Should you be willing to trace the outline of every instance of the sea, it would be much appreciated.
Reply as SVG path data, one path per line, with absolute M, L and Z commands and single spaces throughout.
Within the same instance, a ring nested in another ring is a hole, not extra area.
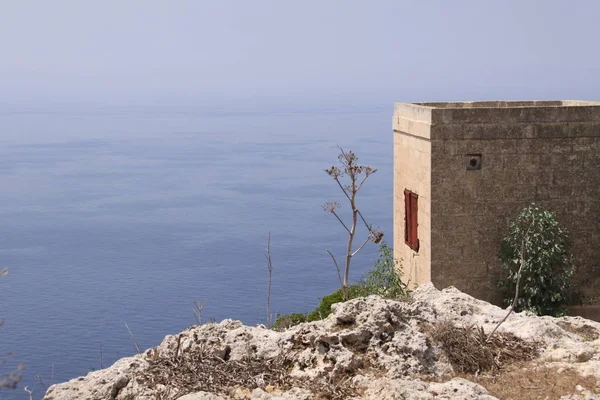
M 166 335 L 175 334 L 197 323 L 193 302 L 203 305 L 202 322 L 236 319 L 250 325 L 266 324 L 268 271 L 265 251 L 271 234 L 272 281 L 271 314 L 312 311 L 322 297 L 339 288 L 337 273 L 327 250 L 331 250 L 342 264 L 348 235 L 338 221 L 321 207 L 328 200 L 340 201 L 340 217 L 350 220 L 350 210 L 338 185 L 323 171 L 336 163 L 340 148 L 356 152 L 360 162 L 378 168 L 358 194 L 358 206 L 368 222 L 383 229 L 385 242 L 392 245 L 392 106 L 346 109 L 268 110 L 251 111 L 186 107 L 114 106 L 71 105 L 47 107 L 0 107 L 0 268 L 8 268 L 8 274 L 0 279 L 0 352 L 8 362 L 0 366 L 0 376 L 22 362 L 24 375 L 17 389 L 0 391 L 0 399 L 30 399 L 23 387 L 33 391 L 33 399 L 42 399 L 45 388 L 111 365 L 118 359 L 159 344 Z M 352 261 L 351 280 L 358 281 L 378 257 L 378 245 L 368 244 Z M 365 229 L 358 231 L 358 242 L 365 238 Z

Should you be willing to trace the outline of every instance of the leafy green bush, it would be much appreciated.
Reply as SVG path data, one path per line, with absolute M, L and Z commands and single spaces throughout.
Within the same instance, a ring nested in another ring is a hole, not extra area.
M 307 322 L 307 314 L 298 313 L 294 313 L 289 315 L 285 315 L 277 314 L 274 324 L 270 327 L 275 330 L 284 330 L 288 328 L 299 324 L 303 322 Z
M 308 321 L 314 321 L 321 320 L 327 317 L 331 312 L 331 308 L 333 304 L 338 303 L 343 301 L 343 293 L 342 289 L 339 289 L 334 292 L 322 298 L 317 308 L 311 312 L 307 314 Z M 349 299 L 352 299 L 364 296 L 364 289 L 359 285 L 350 285 L 348 288 L 348 295 Z
M 400 271 L 398 267 L 399 261 L 394 259 L 393 254 L 393 250 L 383 242 L 380 244 L 380 257 L 375 263 L 372 269 L 366 273 L 359 283 L 348 287 L 348 298 L 351 299 L 362 297 L 374 294 L 386 298 L 400 298 L 405 297 L 410 293 L 405 284 L 401 279 Z M 303 322 L 310 322 L 324 319 L 330 314 L 332 305 L 339 302 L 342 302 L 344 297 L 342 289 L 338 289 L 332 293 L 322 298 L 316 309 L 306 314 L 278 315 L 272 329 L 285 329 Z
M 503 292 L 505 305 L 510 305 L 514 298 L 519 269 L 521 265 L 521 252 L 523 249 L 524 263 L 521 275 L 519 294 L 516 310 L 528 310 L 540 315 L 560 316 L 566 314 L 563 307 L 568 298 L 568 293 L 571 288 L 570 280 L 575 270 L 568 237 L 568 232 L 557 222 L 555 213 L 544 210 L 535 204 L 531 204 L 520 211 L 519 215 L 510 224 L 508 235 L 502 241 L 499 257 L 502 264 L 503 279 L 498 282 L 499 286 Z
M 381 242 L 379 251 L 380 257 L 375 263 L 372 269 L 366 273 L 365 277 L 360 282 L 365 296 L 375 294 L 385 298 L 402 298 L 407 296 L 411 293 L 406 284 L 402 281 L 401 276 L 400 260 L 394 258 L 393 249 L 384 242 Z
M 341 288 L 322 298 L 319 303 L 316 309 L 306 314 L 296 313 L 285 315 L 278 314 L 272 328 L 276 330 L 286 329 L 303 322 L 309 322 L 321 320 L 327 317 L 331 312 L 332 305 L 343 301 L 343 293 Z M 349 298 L 352 299 L 360 297 L 364 295 L 363 287 L 359 285 L 349 285 L 348 290 Z

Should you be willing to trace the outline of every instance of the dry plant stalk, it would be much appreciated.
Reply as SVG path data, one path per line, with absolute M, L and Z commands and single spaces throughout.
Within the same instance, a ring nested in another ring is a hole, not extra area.
M 125 325 L 128 331 L 134 345 L 135 351 L 136 349 L 137 354 L 142 354 L 138 345 L 135 337 L 131 331 L 126 321 L 125 324 Z
M 29 400 L 33 400 L 33 391 L 28 388 L 28 386 L 25 386 L 23 390 L 29 394 Z
M 202 313 L 205 306 L 204 303 L 199 302 L 197 301 L 193 301 L 194 309 L 194 315 L 198 325 L 202 325 Z
M 39 373 L 37 373 L 36 376 L 36 378 L 39 383 L 44 389 L 46 392 L 48 388 L 48 387 L 44 381 Z
M 334 265 L 336 269 L 340 286 L 341 287 L 343 287 L 343 282 L 340 269 L 336 259 L 332 252 L 329 250 L 327 250 L 327 251 L 331 257 L 334 263 Z
M 265 256 L 267 260 L 268 276 L 267 299 L 267 327 L 271 328 L 272 324 L 272 318 L 270 302 L 271 296 L 272 273 L 273 269 L 271 251 L 271 232 L 269 232 L 267 247 Z
M 103 369 L 105 368 L 104 364 L 103 355 L 103 344 L 101 341 L 100 346 L 100 368 Z M 53 363 L 52 368 L 54 368 L 54 364 Z
M 328 251 L 333 260 L 336 267 L 341 285 L 344 300 L 348 300 L 348 292 L 349 276 L 351 259 L 370 241 L 375 243 L 379 243 L 383 236 L 383 232 L 376 230 L 368 224 L 358 208 L 356 202 L 356 195 L 363 186 L 368 177 L 375 173 L 377 170 L 367 165 L 359 165 L 357 156 L 351 151 L 346 152 L 340 146 L 340 155 L 337 157 L 341 164 L 341 168 L 333 166 L 325 171 L 338 185 L 349 202 L 352 212 L 352 223 L 348 226 L 340 217 L 335 210 L 340 207 L 340 203 L 336 201 L 327 201 L 323 207 L 324 210 L 333 214 L 347 232 L 348 236 L 343 279 L 342 279 L 339 266 L 332 252 Z M 358 248 L 353 249 L 353 245 L 359 221 L 359 217 L 366 227 L 369 233 L 367 237 Z M 342 184 L 341 178 L 345 176 L 349 177 L 350 183 L 346 185 Z

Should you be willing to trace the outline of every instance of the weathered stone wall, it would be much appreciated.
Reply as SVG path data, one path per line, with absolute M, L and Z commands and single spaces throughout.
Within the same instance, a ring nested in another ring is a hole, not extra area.
M 394 128 L 394 243 L 395 257 L 402 259 L 403 280 L 414 285 L 431 281 L 430 267 L 431 227 L 430 201 L 431 197 L 431 143 L 429 139 L 431 112 L 420 112 L 422 108 L 405 105 L 402 117 L 395 113 L 393 122 Z M 418 194 L 418 236 L 420 244 L 418 253 L 414 251 L 405 244 L 404 234 L 405 222 L 404 193 L 405 188 Z
M 576 281 L 581 282 L 584 293 L 592 296 L 600 293 L 600 103 L 570 102 L 505 103 L 426 103 L 421 106 L 432 116 L 420 129 L 429 131 L 431 151 L 431 170 L 430 209 L 431 221 L 430 254 L 431 281 L 438 287 L 453 285 L 468 293 L 487 300 L 498 301 L 498 294 L 493 285 L 493 280 L 498 277 L 499 267 L 497 255 L 501 238 L 507 231 L 509 221 L 514 218 L 522 207 L 533 201 L 557 213 L 559 221 L 569 230 L 579 270 Z M 408 176 L 398 182 L 408 182 L 421 173 L 409 165 L 399 165 L 395 172 Z M 467 170 L 467 154 L 481 154 L 482 166 L 481 170 Z M 395 225 L 402 242 L 395 241 L 395 246 L 403 245 L 403 219 Z M 395 120 L 401 120 L 406 110 L 397 106 Z M 396 198 L 395 212 L 403 208 L 403 199 Z M 396 148 L 396 158 L 411 150 Z M 409 170 L 399 172 L 402 167 Z

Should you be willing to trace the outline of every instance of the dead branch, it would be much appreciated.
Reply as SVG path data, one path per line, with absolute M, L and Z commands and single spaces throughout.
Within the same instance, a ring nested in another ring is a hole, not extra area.
M 341 272 L 338 264 L 333 254 L 330 250 L 327 250 L 327 251 L 331 257 L 334 263 L 335 267 L 337 271 L 338 279 L 339 279 L 340 287 L 343 287 L 343 281 L 341 276 Z
M 348 233 L 351 233 L 350 229 L 349 229 L 343 221 L 338 215 L 335 211 L 331 211 L 331 213 L 335 216 L 345 229 Z
M 103 345 L 101 341 L 100 346 L 100 368 L 103 369 L 104 369 L 103 352 Z M 52 366 L 52 371 L 53 373 L 54 364 Z
M 141 354 L 141 352 L 136 340 L 136 339 L 132 333 L 126 321 L 125 324 L 125 325 L 128 331 L 134 345 L 135 351 L 136 349 L 137 354 Z
M 43 380 L 39 373 L 37 375 L 36 373 L 36 378 L 40 384 L 44 389 L 46 392 L 48 388 L 48 387 Z
M 29 400 L 33 400 L 33 393 L 29 388 L 28 390 L 28 386 L 26 386 L 24 387 L 24 391 L 26 391 L 29 395 Z

